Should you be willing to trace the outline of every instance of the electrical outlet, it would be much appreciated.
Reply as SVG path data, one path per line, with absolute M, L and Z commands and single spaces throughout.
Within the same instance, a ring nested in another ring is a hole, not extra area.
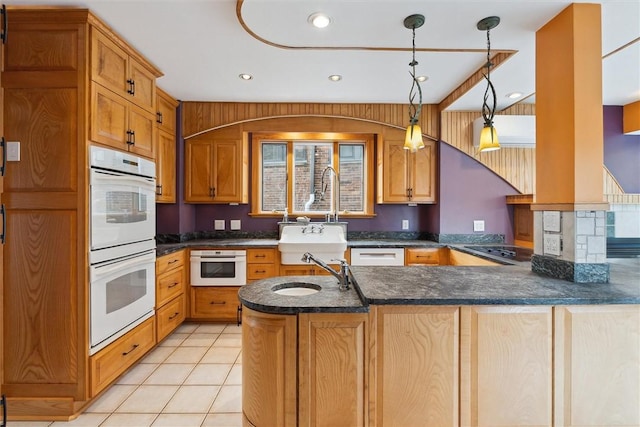
M 402 230 L 408 230 L 409 228 L 409 220 L 404 219 L 403 221 L 402 219 Z
M 225 220 L 214 220 L 214 230 L 225 230 Z
M 474 220 L 473 223 L 473 231 L 476 232 L 480 232 L 485 231 L 485 221 L 483 220 Z
M 241 228 L 241 220 L 230 220 L 230 229 L 233 230 L 240 230 Z

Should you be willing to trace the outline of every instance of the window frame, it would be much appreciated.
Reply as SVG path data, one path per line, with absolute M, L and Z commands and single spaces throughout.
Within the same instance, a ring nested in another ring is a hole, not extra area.
M 376 184 L 374 174 L 376 135 L 369 133 L 308 132 L 252 132 L 250 136 L 252 166 L 251 171 L 251 207 L 250 216 L 276 217 L 284 215 L 282 210 L 270 211 L 262 211 L 262 143 L 287 143 L 286 161 L 287 179 L 286 185 L 287 197 L 287 208 L 290 217 L 303 215 L 312 218 L 324 218 L 324 212 L 305 212 L 293 211 L 293 173 L 294 169 L 293 152 L 294 143 L 308 142 L 327 143 L 333 143 L 333 154 L 332 163 L 336 169 L 339 168 L 339 148 L 341 144 L 363 143 L 363 205 L 364 210 L 356 212 L 342 211 L 338 214 L 344 218 L 365 218 L 374 216 L 375 196 L 374 190 Z

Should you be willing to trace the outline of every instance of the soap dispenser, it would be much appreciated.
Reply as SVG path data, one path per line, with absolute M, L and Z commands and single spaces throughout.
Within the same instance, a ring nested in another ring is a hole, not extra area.
M 288 210 L 289 209 L 285 208 L 283 216 L 282 222 L 287 223 L 288 221 Z

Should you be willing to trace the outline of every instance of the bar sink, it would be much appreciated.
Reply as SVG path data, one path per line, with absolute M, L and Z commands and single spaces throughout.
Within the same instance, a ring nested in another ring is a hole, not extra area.
M 315 284 L 302 282 L 291 282 L 274 286 L 272 289 L 273 292 L 280 295 L 289 296 L 304 296 L 311 295 L 317 293 L 321 290 L 321 286 Z

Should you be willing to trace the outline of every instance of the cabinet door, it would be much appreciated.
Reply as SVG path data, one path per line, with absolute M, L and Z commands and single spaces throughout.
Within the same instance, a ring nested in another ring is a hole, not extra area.
M 552 308 L 548 306 L 492 306 L 474 307 L 464 306 L 462 310 L 461 322 L 460 381 L 461 387 L 460 406 L 460 424 L 466 426 L 552 426 Z
M 157 88 L 156 91 L 156 110 L 158 114 L 158 124 L 159 128 L 174 135 L 176 131 L 176 109 L 179 103 L 161 89 Z
M 299 426 L 368 426 L 366 383 L 368 339 L 368 314 L 300 314 L 298 324 L 298 343 L 299 353 L 298 388 Z
M 156 292 L 156 307 L 160 307 L 178 295 L 183 293 L 186 283 L 186 276 L 184 268 L 180 268 L 164 274 L 157 277 Z
M 157 335 L 156 339 L 158 343 L 162 340 L 180 325 L 184 320 L 186 316 L 185 309 L 185 299 L 184 294 L 181 294 L 165 305 L 159 308 L 156 313 L 157 329 Z
M 239 303 L 238 294 L 239 287 L 191 287 L 191 318 L 220 321 L 234 321 L 237 319 Z
M 127 82 L 128 77 L 128 54 L 101 32 L 93 27 L 91 31 L 92 43 L 92 48 L 91 53 L 92 57 L 91 72 L 92 72 L 91 79 L 96 82 L 122 96 L 126 96 L 129 86 Z
M 127 150 L 128 110 L 128 101 L 100 85 L 92 82 L 91 129 L 91 139 L 96 142 L 101 143 L 122 150 Z
M 133 153 L 153 159 L 155 159 L 155 134 L 156 130 L 155 115 L 148 111 L 141 108 L 134 104 L 128 103 L 128 129 L 134 133 L 130 139 L 134 142 L 128 145 L 129 151 Z
M 404 142 L 399 140 L 386 140 L 383 142 L 382 155 L 382 169 L 381 180 L 378 193 L 383 198 L 378 202 L 408 202 L 408 189 L 410 186 L 408 181 L 407 162 L 408 151 L 403 148 Z
M 160 203 L 176 203 L 176 164 L 175 160 L 176 156 L 176 151 L 175 136 L 161 129 L 157 129 L 156 165 L 157 169 L 156 173 L 157 177 L 156 186 L 156 201 Z
M 459 370 L 459 325 L 460 311 L 459 307 L 389 306 L 373 306 L 371 339 L 373 351 L 371 367 L 370 396 L 373 408 L 371 412 L 375 426 L 458 426 Z
M 155 115 L 156 109 L 156 93 L 155 76 L 141 64 L 130 56 L 128 64 L 128 78 L 134 83 L 130 83 L 133 85 L 130 96 L 130 101 Z
M 640 426 L 640 306 L 636 305 L 594 306 L 571 306 L 555 308 L 554 402 L 554 425 L 571 427 L 576 426 Z
M 414 153 L 408 153 L 408 158 L 410 162 L 409 173 L 411 174 L 410 199 L 411 202 L 435 202 L 435 191 L 434 176 L 435 162 L 434 143 L 426 140 L 424 148 L 419 150 Z
M 297 425 L 297 376 L 296 369 L 297 347 L 297 319 L 295 315 L 280 315 L 260 313 L 243 306 L 242 315 L 242 383 L 243 387 L 242 406 L 244 420 L 256 426 L 274 426 L 293 427 Z
M 213 147 L 213 143 L 209 141 L 190 141 L 186 143 L 185 156 L 186 167 L 185 172 L 185 200 L 189 202 L 211 202 L 213 193 L 212 176 L 213 172 L 212 167 Z
M 213 202 L 246 202 L 246 198 L 243 198 L 243 174 L 242 168 L 243 156 L 242 141 L 232 140 L 219 140 L 214 142 L 213 151 Z

